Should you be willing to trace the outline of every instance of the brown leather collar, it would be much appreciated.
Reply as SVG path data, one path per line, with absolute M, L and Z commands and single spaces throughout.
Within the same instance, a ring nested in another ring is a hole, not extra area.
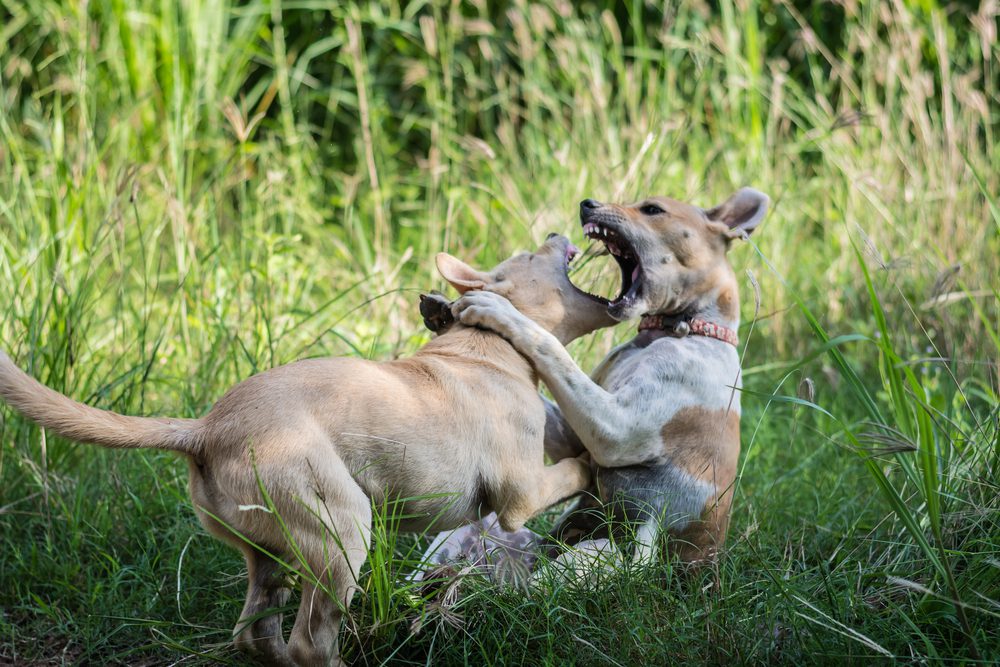
M 738 338 L 735 331 L 719 324 L 696 318 L 676 317 L 661 315 L 647 315 L 642 317 L 638 327 L 639 331 L 650 330 L 662 330 L 669 335 L 680 338 L 689 335 L 699 335 L 714 338 L 730 344 L 734 347 L 738 345 Z

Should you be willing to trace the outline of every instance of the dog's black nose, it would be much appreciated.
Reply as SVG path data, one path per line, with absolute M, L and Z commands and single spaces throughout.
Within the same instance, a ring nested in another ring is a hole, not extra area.
M 581 210 L 590 210 L 598 208 L 601 206 L 601 203 L 593 199 L 588 198 L 580 202 Z

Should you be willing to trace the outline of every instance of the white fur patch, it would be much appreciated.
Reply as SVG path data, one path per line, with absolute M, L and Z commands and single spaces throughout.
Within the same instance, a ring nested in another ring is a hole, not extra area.
M 590 450 L 593 445 L 607 449 L 615 458 L 617 465 L 631 465 L 654 459 L 665 450 L 659 430 L 682 410 L 694 407 L 707 410 L 740 413 L 740 395 L 741 379 L 738 354 L 735 348 L 723 342 L 703 337 L 689 336 L 681 339 L 669 337 L 660 338 L 643 349 L 629 343 L 615 351 L 610 364 L 602 365 L 595 379 L 611 396 L 617 408 L 629 414 L 633 420 L 632 437 L 624 437 L 622 431 L 601 433 L 599 429 L 593 429 L 585 435 L 578 433 Z M 566 414 L 568 406 L 560 405 Z

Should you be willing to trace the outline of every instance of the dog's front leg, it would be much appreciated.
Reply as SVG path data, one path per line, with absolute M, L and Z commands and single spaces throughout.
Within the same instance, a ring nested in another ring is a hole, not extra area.
M 463 324 L 490 329 L 504 337 L 531 362 L 559 405 L 563 417 L 598 464 L 605 467 L 614 467 L 644 463 L 657 456 L 653 446 L 660 441 L 658 430 L 663 424 L 655 419 L 655 411 L 639 411 L 627 409 L 629 405 L 641 405 L 640 395 L 645 387 L 625 387 L 613 394 L 598 385 L 576 365 L 557 338 L 520 312 L 504 297 L 490 292 L 470 291 L 455 303 L 454 312 Z

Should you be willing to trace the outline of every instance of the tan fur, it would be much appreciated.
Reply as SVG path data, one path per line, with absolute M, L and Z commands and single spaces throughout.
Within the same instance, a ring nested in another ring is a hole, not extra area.
M 310 359 L 257 374 L 229 390 L 203 419 L 191 420 L 129 418 L 85 406 L 40 385 L 0 354 L 0 395 L 23 414 L 65 437 L 115 447 L 150 447 L 178 451 L 189 458 L 191 498 L 199 518 L 212 534 L 240 549 L 247 561 L 250 580 L 245 607 L 240 622 L 234 634 L 239 647 L 272 664 L 325 665 L 338 662 L 337 635 L 343 611 L 349 604 L 369 545 L 372 502 L 408 498 L 398 509 L 405 530 L 454 527 L 495 509 L 505 529 L 518 529 L 536 512 L 586 487 L 590 479 L 589 466 L 573 457 L 546 468 L 543 455 L 545 409 L 537 393 L 537 379 L 529 364 L 505 341 L 494 334 L 458 324 L 407 359 L 379 363 L 353 358 Z M 569 241 L 555 236 L 533 253 L 516 256 L 489 273 L 479 272 L 449 256 L 438 256 L 441 273 L 462 291 L 474 287 L 502 293 L 537 318 L 538 324 L 566 342 L 611 322 L 600 304 L 572 287 L 564 273 Z M 281 568 L 268 554 L 296 565 L 302 574 L 302 602 L 286 649 L 279 616 L 262 613 L 288 599 Z M 260 489 L 264 488 L 296 545 L 292 549 Z

